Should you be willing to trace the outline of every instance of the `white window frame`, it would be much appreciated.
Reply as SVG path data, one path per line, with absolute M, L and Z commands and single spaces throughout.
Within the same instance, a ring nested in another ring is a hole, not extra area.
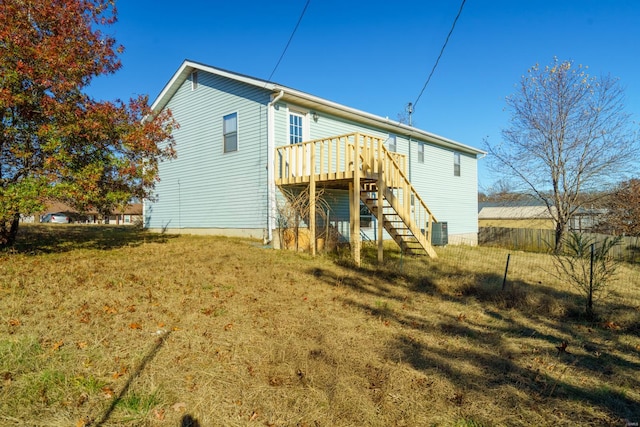
M 222 116 L 222 131 L 223 149 L 223 153 L 228 154 L 226 153 L 231 153 L 239 151 L 239 113 L 236 111 L 229 113 Z M 234 133 L 234 132 L 226 132 L 225 123 L 226 119 L 234 115 L 236 121 L 235 125 L 235 150 L 227 150 L 227 145 L 226 141 L 227 135 Z
M 454 161 L 453 163 L 454 169 L 454 176 L 458 177 L 461 176 L 461 156 L 459 152 L 455 152 L 453 153 L 454 157 Z
M 417 158 L 418 163 L 424 163 L 425 151 L 425 143 L 423 142 L 418 142 L 418 160 Z
M 303 142 L 310 140 L 309 121 L 309 112 L 303 110 L 292 108 L 288 108 L 287 115 L 287 130 L 288 144 L 292 144 L 291 139 L 291 116 L 301 117 L 301 122 L 302 132 L 300 136 L 301 140 L 295 143 Z
M 389 134 L 389 136 L 387 140 L 387 149 L 391 152 L 397 152 L 397 136 L 394 134 Z

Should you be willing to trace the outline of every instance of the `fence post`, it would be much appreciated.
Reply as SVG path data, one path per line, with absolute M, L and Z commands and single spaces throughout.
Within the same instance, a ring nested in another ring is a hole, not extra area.
M 590 316 L 592 312 L 593 300 L 593 275 L 594 253 L 594 249 L 595 245 L 593 242 L 590 246 L 590 273 L 589 290 L 587 306 L 587 311 Z
M 508 254 L 505 270 L 502 286 L 502 290 L 504 291 L 506 286 L 507 275 L 508 271 L 510 258 L 510 254 Z

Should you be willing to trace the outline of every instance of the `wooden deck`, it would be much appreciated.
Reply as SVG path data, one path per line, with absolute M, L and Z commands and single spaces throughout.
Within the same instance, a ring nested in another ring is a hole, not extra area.
M 316 185 L 320 183 L 327 188 L 349 189 L 350 201 L 350 230 L 353 255 L 358 265 L 360 260 L 360 201 L 363 201 L 378 221 L 378 236 L 382 236 L 384 227 L 406 253 L 417 253 L 421 251 L 432 257 L 437 256 L 430 242 L 432 223 L 437 222 L 429 208 L 408 179 L 406 168 L 406 156 L 388 151 L 382 138 L 360 133 L 350 133 L 276 148 L 275 163 L 275 181 L 277 186 L 308 185 L 310 195 L 316 195 Z M 315 236 L 315 219 L 312 214 L 309 219 L 310 234 Z M 378 239 L 378 259 L 382 260 L 382 237 Z M 310 197 L 310 203 L 315 204 L 315 197 Z M 310 211 L 315 212 L 315 206 L 311 205 Z M 315 249 L 312 244 L 312 253 Z

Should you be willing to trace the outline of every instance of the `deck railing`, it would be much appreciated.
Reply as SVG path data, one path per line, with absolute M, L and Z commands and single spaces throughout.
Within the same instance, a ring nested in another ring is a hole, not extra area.
M 379 153 L 382 148 L 394 158 L 397 166 L 406 172 L 406 156 L 398 153 L 388 152 L 384 146 L 384 139 L 363 134 L 352 133 L 277 147 L 276 152 L 275 178 L 277 185 L 283 185 L 309 182 L 312 170 L 315 176 L 316 181 L 329 181 L 351 179 L 354 173 L 355 142 L 357 138 L 360 143 L 360 157 L 359 168 L 363 174 L 379 172 L 378 159 L 381 157 Z
M 345 181 L 353 179 L 355 172 L 359 173 L 359 181 L 380 182 L 386 199 L 415 235 L 420 234 L 429 242 L 432 222 L 437 221 L 408 178 L 405 155 L 389 151 L 384 145 L 384 139 L 361 133 L 353 133 L 300 143 L 276 147 L 275 181 L 277 185 L 301 184 L 310 182 Z

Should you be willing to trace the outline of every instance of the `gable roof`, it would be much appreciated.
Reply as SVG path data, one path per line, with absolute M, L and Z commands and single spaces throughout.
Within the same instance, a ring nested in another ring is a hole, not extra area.
M 288 101 L 317 112 L 323 112 L 360 123 L 376 127 L 396 134 L 426 141 L 455 150 L 476 156 L 486 154 L 486 152 L 441 136 L 379 116 L 356 109 L 272 82 L 221 69 L 189 60 L 185 60 L 173 76 L 165 86 L 152 105 L 152 111 L 159 111 L 165 108 L 171 98 L 193 71 L 203 71 L 261 88 L 270 91 L 274 94 L 283 94 L 281 101 Z

